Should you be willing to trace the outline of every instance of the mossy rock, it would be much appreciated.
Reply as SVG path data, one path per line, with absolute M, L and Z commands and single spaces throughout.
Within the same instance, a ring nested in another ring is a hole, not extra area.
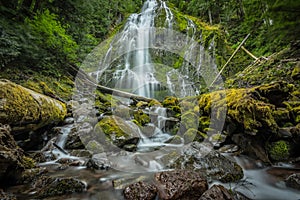
M 101 140 L 103 139 L 110 143 L 111 143 L 118 147 L 122 147 L 127 144 L 137 144 L 139 140 L 139 134 L 136 125 L 134 127 L 134 123 L 130 123 L 121 118 L 117 116 L 107 116 L 97 123 L 94 129 L 95 133 Z M 104 141 L 97 141 L 102 144 L 106 144 L 106 142 Z
M 194 128 L 192 128 L 188 129 L 183 135 L 185 145 L 186 144 L 190 143 L 194 141 L 202 142 L 207 136 L 203 133 Z
M 196 113 L 189 111 L 185 113 L 181 116 L 181 127 L 185 129 L 183 130 L 187 130 L 191 128 L 198 129 L 199 121 L 198 119 L 199 117 Z
M 54 196 L 57 196 L 65 194 L 71 194 L 77 192 L 83 192 L 86 188 L 86 184 L 83 182 L 77 179 L 73 178 L 58 178 L 43 176 L 41 176 L 36 182 L 34 186 L 36 190 L 37 188 L 37 192 L 36 194 L 38 198 L 42 198 Z
M 287 160 L 290 156 L 290 146 L 289 142 L 288 142 L 284 140 L 280 140 L 272 143 L 266 146 L 268 147 L 266 148 L 271 159 L 275 161 L 282 161 Z
M 285 100 L 287 92 L 285 88 L 281 87 L 283 85 L 276 83 L 273 84 L 269 84 L 247 89 L 234 89 L 222 90 L 213 92 L 206 94 L 201 95 L 199 99 L 199 112 L 201 116 L 209 116 L 213 120 L 211 123 L 220 120 L 226 116 L 226 124 L 235 124 L 239 130 L 243 130 L 248 133 L 255 134 L 260 130 L 266 130 L 269 132 L 276 133 L 278 129 L 278 125 L 273 117 L 276 106 L 270 103 L 270 99 L 267 98 L 277 96 L 274 94 L 280 93 L 280 89 L 283 89 L 282 94 L 278 95 L 278 102 L 282 102 Z M 215 115 L 211 115 L 212 112 Z
M 91 140 L 91 142 L 90 140 L 86 146 L 86 150 L 87 149 L 91 151 L 95 154 L 99 153 L 103 153 L 104 152 L 104 148 L 103 145 L 98 142 L 94 140 Z
M 150 117 L 141 110 L 140 109 L 136 111 L 135 110 L 133 114 L 134 118 L 136 121 L 138 125 L 142 126 L 148 123 L 150 123 L 151 119 L 150 121 Z
M 129 107 L 122 105 L 118 105 L 120 106 L 116 106 L 116 108 L 114 110 L 113 114 L 127 120 L 131 119 L 131 116 L 133 112 Z
M 180 102 L 179 105 L 182 111 L 194 111 L 195 103 L 188 101 L 184 100 Z
M 177 98 L 172 96 L 169 96 L 165 98 L 162 103 L 163 107 L 167 107 L 168 108 L 176 106 L 178 106 L 178 104 L 179 102 Z

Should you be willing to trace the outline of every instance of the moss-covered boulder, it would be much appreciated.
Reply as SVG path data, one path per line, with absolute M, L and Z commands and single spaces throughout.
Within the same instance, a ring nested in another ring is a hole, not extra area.
M 71 194 L 77 192 L 82 192 L 86 190 L 86 185 L 84 182 L 74 178 L 59 178 L 44 176 L 42 176 L 35 182 L 34 187 L 36 189 L 36 193 L 35 195 L 39 198 L 43 198 L 57 196 L 67 194 Z
M 187 130 L 191 128 L 197 129 L 198 127 L 199 119 L 198 121 L 199 116 L 195 113 L 190 111 L 186 112 L 181 116 L 181 131 L 185 132 Z
M 243 131 L 252 135 L 255 135 L 258 131 L 276 133 L 278 129 L 278 125 L 274 117 L 278 120 L 285 118 L 286 121 L 289 117 L 287 112 L 281 112 L 276 108 L 283 105 L 283 103 L 289 95 L 289 88 L 286 82 L 278 82 L 247 89 L 232 89 L 217 91 L 200 96 L 199 103 L 199 109 L 200 115 L 211 117 L 211 124 L 219 120 L 227 114 L 226 123 L 229 124 L 233 124 L 237 127 L 238 131 Z M 211 115 L 212 111 L 216 115 Z
M 40 128 L 46 125 L 59 122 L 63 120 L 67 113 L 65 104 L 59 101 L 47 96 L 43 95 L 21 86 L 7 80 L 2 79 L 0 82 L 0 123 L 12 125 L 12 132 L 23 132 L 35 130 Z
M 100 139 L 105 141 L 109 144 L 111 143 L 116 146 L 121 148 L 125 146 L 125 145 L 132 144 L 136 145 L 138 142 L 140 137 L 139 132 L 137 125 L 132 122 L 128 121 L 126 121 L 123 119 L 117 116 L 105 116 L 102 120 L 97 123 L 94 129 L 95 133 Z M 103 141 L 99 141 L 99 142 L 103 144 Z

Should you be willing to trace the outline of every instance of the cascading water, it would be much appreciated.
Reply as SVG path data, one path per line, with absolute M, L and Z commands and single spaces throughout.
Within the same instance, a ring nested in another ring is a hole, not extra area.
M 120 65 L 114 73 L 113 78 L 116 82 L 116 88 L 131 89 L 133 93 L 143 96 L 148 97 L 153 97 L 153 92 L 155 88 L 159 83 L 156 79 L 154 75 L 154 68 L 151 62 L 151 57 L 149 51 L 149 45 L 152 38 L 151 30 L 150 28 L 154 26 L 155 9 L 158 3 L 154 0 L 148 0 L 144 5 L 141 13 L 131 15 L 124 29 L 121 37 L 123 41 L 121 42 L 124 46 L 120 48 L 126 48 L 125 64 Z

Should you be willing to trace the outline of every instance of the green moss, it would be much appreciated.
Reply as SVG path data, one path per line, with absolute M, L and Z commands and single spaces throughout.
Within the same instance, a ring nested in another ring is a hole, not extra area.
M 97 123 L 94 129 L 97 138 L 99 138 L 98 142 L 102 142 L 105 144 L 109 144 L 113 143 L 115 145 L 119 147 L 123 147 L 129 140 L 134 139 L 134 140 L 138 137 L 138 133 L 124 120 L 121 118 L 117 116 L 105 116 L 101 121 Z
M 193 128 L 197 129 L 198 127 L 198 122 L 199 124 L 198 120 L 199 116 L 196 113 L 189 111 L 185 113 L 181 116 L 181 126 L 185 128 L 185 130 L 189 130 L 187 129 Z
M 134 118 L 138 123 L 138 125 L 142 126 L 150 122 L 150 117 L 141 110 L 134 111 L 134 115 L 133 113 Z
M 25 169 L 29 169 L 34 168 L 36 164 L 34 160 L 33 159 L 26 156 L 23 156 L 22 161 L 22 163 Z
M 300 78 L 300 64 L 298 61 L 298 63 L 293 70 L 291 76 L 294 80 L 299 80 Z
M 278 108 L 278 109 L 273 111 L 273 116 L 276 122 L 279 126 L 283 126 L 286 123 L 290 121 L 291 121 L 290 115 L 290 111 L 288 109 L 282 108 Z
M 100 153 L 104 152 L 104 149 L 102 145 L 101 144 L 94 140 L 91 141 L 90 140 L 86 146 L 86 150 L 87 149 L 91 151 L 96 154 L 96 153 Z
M 149 107 L 157 106 L 161 107 L 162 105 L 160 102 L 155 99 L 152 99 L 148 104 Z
M 58 101 L 32 91 L 6 80 L 0 80 L 0 100 L 4 101 L 0 109 L 1 113 L 0 118 L 1 123 L 14 124 L 20 124 L 24 123 L 29 124 L 27 128 L 37 129 L 41 127 L 50 123 L 58 122 L 63 120 L 66 114 L 66 105 Z M 34 124 L 34 126 L 30 128 L 30 123 Z
M 246 132 L 250 132 L 255 134 L 259 129 L 266 129 L 269 131 L 276 133 L 278 128 L 278 126 L 273 116 L 273 113 L 275 109 L 274 105 L 270 104 L 266 98 L 260 97 L 261 94 L 256 91 L 267 91 L 265 90 L 258 90 L 258 88 L 254 88 L 250 89 L 233 89 L 217 91 L 207 94 L 201 95 L 199 101 L 200 116 L 210 116 L 211 110 L 213 108 L 216 114 L 214 120 L 222 119 L 220 118 L 227 114 L 231 123 L 237 124 L 243 128 Z M 271 86 L 266 88 L 272 88 Z
M 167 96 L 167 98 L 166 96 L 162 103 L 163 106 L 166 107 L 178 106 L 179 101 L 178 100 L 176 97 L 171 96 Z
M 198 129 L 201 131 L 205 131 L 210 125 L 210 118 L 206 116 L 201 116 L 199 119 L 199 125 Z
M 271 159 L 275 161 L 280 161 L 287 160 L 289 158 L 290 154 L 290 145 L 287 141 L 281 140 L 280 141 L 274 142 L 267 146 L 268 153 Z

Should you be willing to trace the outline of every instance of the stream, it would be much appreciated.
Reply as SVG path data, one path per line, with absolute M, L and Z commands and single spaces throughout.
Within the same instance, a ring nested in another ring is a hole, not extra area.
M 156 132 L 156 136 L 151 139 L 142 138 L 137 152 L 114 157 L 110 157 L 110 161 L 114 161 L 114 159 L 118 159 L 117 163 L 121 165 L 101 170 L 87 168 L 84 164 L 88 158 L 82 157 L 70 156 L 64 148 L 65 143 L 72 128 L 72 124 L 68 124 L 60 127 L 62 134 L 57 138 L 56 143 L 60 148 L 54 148 L 47 153 L 55 154 L 57 159 L 49 162 L 39 163 L 39 166 L 47 168 L 49 176 L 56 177 L 70 177 L 78 179 L 86 183 L 86 191 L 82 193 L 76 193 L 47 199 L 56 199 L 73 200 L 77 199 L 90 200 L 108 199 L 113 200 L 120 200 L 124 199 L 123 194 L 123 189 L 128 185 L 140 181 L 153 181 L 153 176 L 156 171 L 168 170 L 157 161 L 156 157 L 162 156 L 162 152 L 166 152 L 171 149 L 178 149 L 182 148 L 183 144 L 173 145 L 168 145 L 164 142 L 171 136 L 160 131 Z M 226 153 L 224 153 L 225 156 L 236 161 L 243 169 L 244 173 L 244 178 L 236 183 L 223 183 L 216 181 L 210 181 L 208 185 L 221 184 L 227 188 L 240 192 L 251 199 L 266 199 L 281 200 L 285 199 L 292 200 L 296 200 L 300 199 L 300 195 L 299 191 L 286 187 L 284 180 L 291 174 L 300 172 L 300 165 L 293 165 L 285 163 L 281 163 L 271 166 L 264 166 L 261 162 L 242 155 L 236 156 Z M 30 190 L 28 185 L 22 185 L 9 188 L 9 191 L 17 195 L 18 199 L 30 199 L 34 191 L 28 192 Z M 65 167 L 57 161 L 61 159 L 65 159 L 76 160 L 80 162 L 81 166 L 69 166 Z M 165 116 L 160 116 L 158 126 L 164 125 Z M 162 148 L 154 152 L 153 147 Z M 140 158 L 139 163 L 136 158 Z M 163 114 L 163 111 L 157 112 Z M 153 152 L 149 154 L 146 152 Z M 113 155 L 108 153 L 106 155 Z

